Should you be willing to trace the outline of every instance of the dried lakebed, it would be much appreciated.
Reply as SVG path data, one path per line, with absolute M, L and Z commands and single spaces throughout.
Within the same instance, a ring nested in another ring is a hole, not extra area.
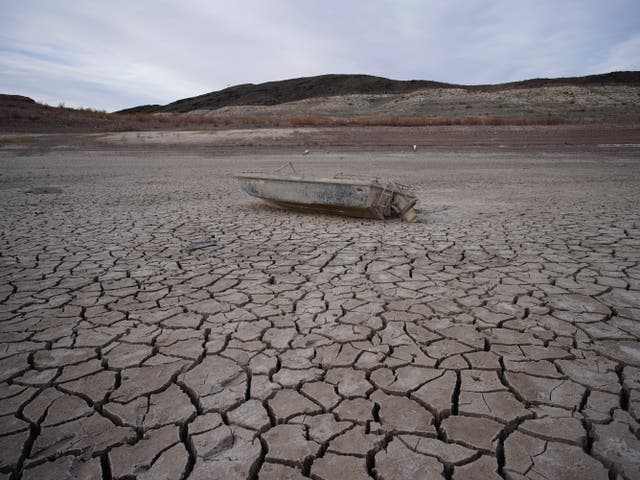
M 199 154 L 54 151 L 23 155 L 1 150 L 0 325 L 0 479 L 76 478 L 97 479 L 349 479 L 482 478 L 632 479 L 640 477 L 640 228 L 640 172 L 635 151 L 606 154 L 488 153 L 267 156 L 215 158 Z M 420 223 L 384 222 L 301 214 L 267 208 L 242 193 L 230 175 L 246 170 L 274 168 L 287 159 L 311 173 L 377 171 L 414 184 L 423 210 Z M 189 252 L 183 246 L 214 237 L 218 245 Z

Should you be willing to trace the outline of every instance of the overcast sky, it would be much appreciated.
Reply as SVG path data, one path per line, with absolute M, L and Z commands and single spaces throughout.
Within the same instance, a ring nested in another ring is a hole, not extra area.
M 640 0 L 183 0 L 0 0 L 0 93 L 22 94 L 53 105 L 81 106 L 112 110 L 150 103 L 161 104 L 243 83 L 253 83 L 330 73 L 363 73 L 397 79 L 424 79 L 466 84 L 498 83 L 537 77 L 577 76 L 620 70 L 640 70 Z

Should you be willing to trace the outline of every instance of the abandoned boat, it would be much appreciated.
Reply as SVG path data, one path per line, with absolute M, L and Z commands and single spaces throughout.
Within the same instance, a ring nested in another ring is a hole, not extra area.
M 391 181 L 385 182 L 378 179 L 365 180 L 360 178 L 337 177 L 333 178 L 322 178 L 298 176 L 287 176 L 259 173 L 261 174 L 244 174 L 236 176 L 245 192 L 266 202 L 277 206 L 321 213 L 328 213 L 367 218 L 378 219 L 400 217 L 412 223 L 416 220 L 416 213 L 413 207 L 417 200 L 408 187 Z

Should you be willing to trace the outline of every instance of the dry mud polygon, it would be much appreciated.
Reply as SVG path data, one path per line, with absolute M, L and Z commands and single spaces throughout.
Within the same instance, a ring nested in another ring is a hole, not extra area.
M 23 155 L 10 151 L 1 152 L 0 201 L 0 478 L 211 479 L 478 478 L 640 479 L 640 224 L 640 174 L 636 149 L 606 153 L 476 153 L 354 154 L 214 157 L 203 153 L 53 151 Z M 329 175 L 339 172 L 390 175 L 415 186 L 421 210 L 420 223 L 382 222 L 272 210 L 242 193 L 231 175 L 246 170 L 271 169 L 291 160 L 301 172 Z M 189 253 L 182 248 L 186 243 L 216 237 L 218 245 Z

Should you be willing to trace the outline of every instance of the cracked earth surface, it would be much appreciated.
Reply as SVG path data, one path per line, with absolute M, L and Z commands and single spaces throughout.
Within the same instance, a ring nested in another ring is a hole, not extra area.
M 637 155 L 524 154 L 314 155 L 290 158 L 313 173 L 380 171 L 417 185 L 422 223 L 382 222 L 293 213 L 264 207 L 242 193 L 230 174 L 281 165 L 283 157 L 214 158 L 202 154 L 78 152 L 18 156 L 2 151 L 0 266 L 0 479 L 84 478 L 89 479 L 419 479 L 640 479 L 640 227 L 640 175 Z M 216 236 L 218 246 L 187 253 L 180 245 Z

